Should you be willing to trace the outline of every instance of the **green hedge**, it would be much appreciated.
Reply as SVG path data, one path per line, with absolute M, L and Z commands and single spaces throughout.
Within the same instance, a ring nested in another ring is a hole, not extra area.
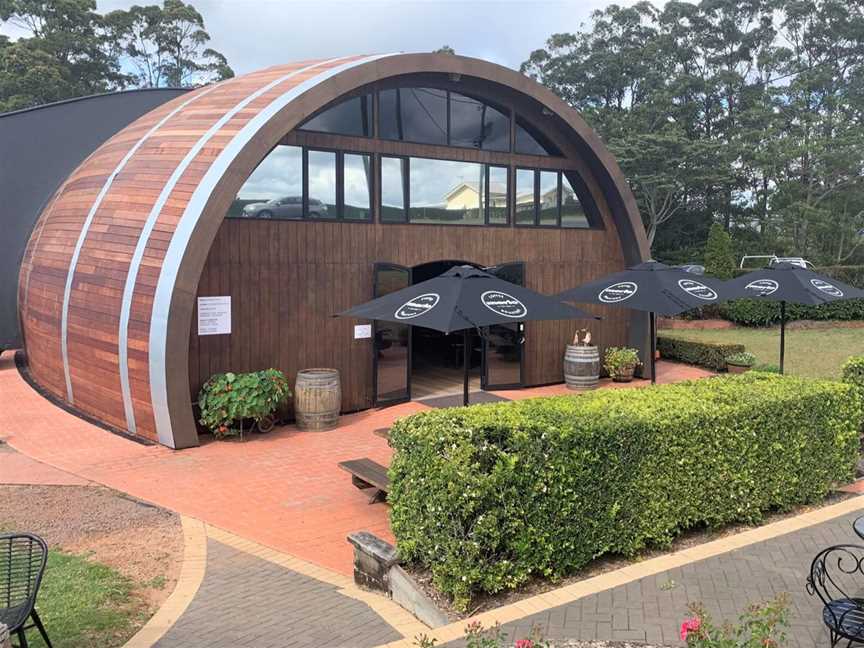
M 719 306 L 720 315 L 725 319 L 740 324 L 750 326 L 766 326 L 780 323 L 780 306 L 779 302 L 745 299 L 726 302 Z M 802 320 L 840 320 L 844 321 L 859 320 L 864 320 L 864 300 L 844 300 L 818 306 L 807 306 L 796 304 L 787 304 L 786 311 L 787 321 Z
M 858 428 L 864 409 L 853 388 L 843 383 L 754 373 L 631 390 L 600 390 L 586 394 L 430 411 L 402 419 L 390 429 L 395 454 L 390 469 L 391 523 L 401 558 L 430 569 L 435 584 L 465 610 L 474 594 L 515 588 L 536 574 L 553 579 L 571 574 L 603 554 L 632 555 L 649 546 L 666 546 L 686 528 L 761 521 L 768 510 L 786 510 L 824 497 L 834 482 L 851 479 L 857 456 Z
M 718 343 L 690 340 L 681 338 L 658 335 L 657 340 L 657 348 L 660 352 L 662 358 L 679 361 L 691 364 L 702 366 L 715 371 L 726 370 L 726 356 L 746 351 L 744 345 L 729 343 Z
M 761 300 L 733 300 L 719 305 L 719 315 L 725 319 L 745 326 L 768 326 L 780 323 L 780 303 Z M 815 320 L 819 321 L 834 320 L 846 321 L 864 320 L 864 300 L 847 300 L 819 306 L 806 306 L 794 304 L 787 304 L 787 321 L 802 320 Z M 840 281 L 860 288 L 864 287 L 864 265 L 852 266 L 827 266 L 814 268 L 814 271 Z M 735 274 L 740 276 L 753 270 L 739 270 Z
M 842 367 L 842 381 L 856 388 L 864 395 L 864 354 L 857 356 L 850 356 L 844 363 Z

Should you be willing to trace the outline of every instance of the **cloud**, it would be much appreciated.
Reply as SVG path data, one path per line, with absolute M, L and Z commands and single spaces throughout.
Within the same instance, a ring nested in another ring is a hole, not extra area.
M 191 0 L 204 17 L 207 30 L 212 38 L 210 46 L 224 53 L 238 74 L 281 63 L 312 58 L 325 58 L 362 53 L 405 52 L 426 52 L 448 45 L 462 55 L 482 58 L 515 69 L 553 33 L 577 30 L 590 16 L 590 12 L 611 3 L 600 0 Z M 105 12 L 137 4 L 130 0 L 98 0 L 98 11 Z M 0 26 L 0 33 L 16 37 L 21 33 L 8 23 Z M 632 5 L 634 0 L 625 0 L 617 4 Z

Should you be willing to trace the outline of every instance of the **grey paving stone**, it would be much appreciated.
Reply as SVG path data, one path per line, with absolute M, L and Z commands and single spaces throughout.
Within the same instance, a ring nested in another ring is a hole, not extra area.
M 784 592 L 790 595 L 790 626 L 787 632 L 788 646 L 792 648 L 814 648 L 829 645 L 827 633 L 821 621 L 821 603 L 806 593 L 805 584 L 812 559 L 822 548 L 841 543 L 861 543 L 850 526 L 859 513 L 855 513 L 718 556 L 676 568 L 554 608 L 546 615 L 532 615 L 502 627 L 511 639 L 523 638 L 533 623 L 539 624 L 545 637 L 555 640 L 630 640 L 678 646 L 683 645 L 678 636 L 680 623 L 687 614 L 687 603 L 701 600 L 716 622 L 735 621 L 748 605 L 766 600 Z M 445 644 L 446 648 L 462 648 L 464 639 Z M 676 587 L 666 589 L 672 580 Z
M 177 623 L 157 643 L 154 648 L 304 648 L 365 648 L 400 639 L 401 635 L 364 603 L 340 594 L 337 588 L 209 539 L 206 572 L 199 591 Z

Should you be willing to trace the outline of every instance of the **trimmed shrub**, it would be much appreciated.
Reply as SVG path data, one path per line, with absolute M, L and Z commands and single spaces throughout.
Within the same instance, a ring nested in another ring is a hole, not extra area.
M 857 356 L 852 356 L 847 359 L 842 366 L 842 381 L 853 386 L 861 392 L 864 397 L 864 354 Z
M 663 358 L 674 360 L 705 367 L 715 371 L 725 370 L 727 356 L 744 352 L 744 345 L 728 343 L 717 343 L 685 339 L 676 337 L 661 336 L 657 336 L 657 348 Z
M 780 323 L 780 303 L 761 300 L 742 299 L 729 301 L 721 304 L 719 308 L 721 316 L 729 321 L 748 326 L 768 326 Z M 843 321 L 864 320 L 864 300 L 843 300 L 817 306 L 809 306 L 787 303 L 786 310 L 787 321 L 802 320 L 838 320 Z
M 731 235 L 718 223 L 713 223 L 710 228 L 704 255 L 706 274 L 721 279 L 727 280 L 735 276 L 736 266 L 736 260 Z
M 554 579 L 567 576 L 605 553 L 633 555 L 649 546 L 667 546 L 681 531 L 701 525 L 718 526 L 734 522 L 758 523 L 769 510 L 785 510 L 823 498 L 835 482 L 851 479 L 858 451 L 858 429 L 863 407 L 853 388 L 843 383 L 752 373 L 632 390 L 602 390 L 586 394 L 429 411 L 401 419 L 390 430 L 395 453 L 390 469 L 391 522 L 401 558 L 429 568 L 436 586 L 465 610 L 473 594 L 513 589 L 535 575 Z

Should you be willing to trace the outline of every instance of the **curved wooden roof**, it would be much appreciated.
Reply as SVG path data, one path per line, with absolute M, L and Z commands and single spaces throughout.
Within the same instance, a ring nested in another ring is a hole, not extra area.
M 19 303 L 30 372 L 38 383 L 76 408 L 119 428 L 177 448 L 198 444 L 188 394 L 188 336 L 198 279 L 211 244 L 230 203 L 254 167 L 284 135 L 317 110 L 347 92 L 376 81 L 408 73 L 431 72 L 469 75 L 503 84 L 532 97 L 559 115 L 573 130 L 592 157 L 625 247 L 633 251 L 630 261 L 647 257 L 648 249 L 635 202 L 614 159 L 593 132 L 577 114 L 551 92 L 517 72 L 479 60 L 443 54 L 408 54 L 345 57 L 277 66 L 198 89 L 148 113 L 102 144 L 61 186 L 42 213 L 28 245 L 19 279 Z

